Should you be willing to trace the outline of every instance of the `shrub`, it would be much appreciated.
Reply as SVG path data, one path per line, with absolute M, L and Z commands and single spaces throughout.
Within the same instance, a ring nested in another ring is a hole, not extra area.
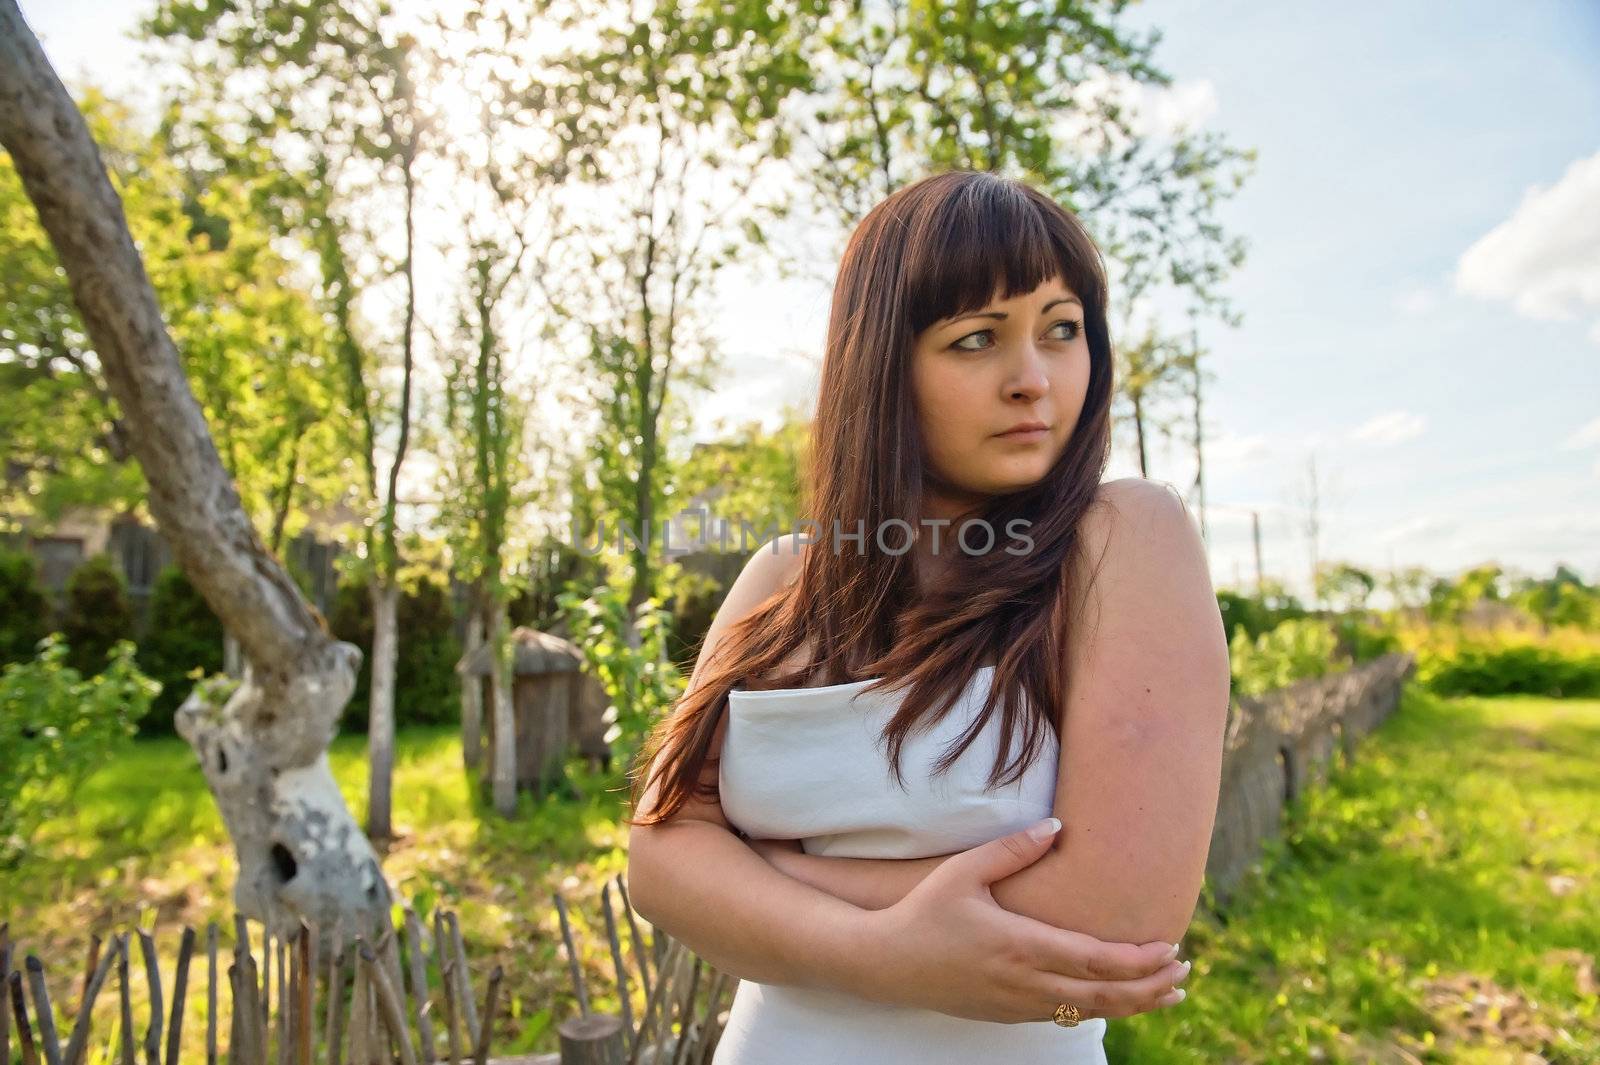
M 0 548 L 0 663 L 31 660 L 37 652 L 39 643 L 48 633 L 48 602 L 38 582 L 36 562 L 30 553 Z
M 1241 625 L 1250 639 L 1254 640 L 1284 621 L 1307 616 L 1307 611 L 1293 598 L 1281 593 L 1266 599 L 1256 596 L 1247 596 L 1231 590 L 1220 590 L 1217 594 L 1218 606 L 1227 632 L 1234 634 Z
M 1350 663 L 1337 654 L 1337 639 L 1329 625 L 1321 619 L 1302 618 L 1285 621 L 1253 640 L 1242 626 L 1235 629 L 1229 645 L 1234 694 L 1253 696 L 1287 686 L 1300 679 L 1319 676 L 1347 668 Z
M 600 680 L 615 711 L 614 723 L 606 736 L 620 765 L 631 765 L 651 726 L 669 711 L 682 692 L 686 678 L 666 654 L 671 617 L 654 597 L 641 603 L 633 616 L 640 640 L 637 649 L 626 640 L 628 590 L 610 582 L 594 587 L 587 596 L 575 588 L 562 593 L 557 599 L 568 615 L 570 636 L 584 656 L 587 670 Z
M 180 568 L 171 564 L 158 575 L 151 596 L 149 626 L 137 654 L 142 671 L 162 685 L 162 691 L 139 726 L 142 733 L 172 732 L 175 710 L 188 695 L 199 676 L 223 670 L 223 626 Z
M 1349 616 L 1340 618 L 1335 622 L 1338 650 L 1341 656 L 1348 657 L 1356 664 L 1364 663 L 1400 649 L 1400 642 L 1396 634 L 1389 629 L 1374 625 L 1359 617 Z
M 89 557 L 72 572 L 67 585 L 65 603 L 60 627 L 67 647 L 67 664 L 84 676 L 97 674 L 106 666 L 111 648 L 120 640 L 131 639 L 134 632 L 134 621 L 122 574 L 108 554 Z
M 1600 697 L 1600 641 L 1574 628 L 1554 629 L 1548 637 L 1523 629 L 1503 627 L 1486 632 L 1468 632 L 1452 627 L 1442 627 L 1409 634 L 1417 659 L 1417 679 L 1439 695 L 1469 695 L 1534 694 L 1552 697 Z
M 106 762 L 134 733 L 137 723 L 159 691 L 159 684 L 137 670 L 132 642 L 118 640 L 109 650 L 104 671 L 87 679 L 69 664 L 69 649 L 56 635 L 45 639 L 35 660 L 6 665 L 0 676 L 0 779 L 0 861 L 13 862 L 25 848 L 35 829 L 71 799 L 79 783 L 90 770 Z

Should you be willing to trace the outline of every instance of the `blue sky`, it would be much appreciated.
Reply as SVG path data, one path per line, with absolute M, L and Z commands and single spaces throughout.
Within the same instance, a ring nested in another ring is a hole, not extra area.
M 1211 352 L 1205 401 L 1207 512 L 1213 575 L 1219 587 L 1251 578 L 1250 512 L 1260 515 L 1265 572 L 1303 590 L 1311 554 L 1301 506 L 1308 458 L 1314 454 L 1320 479 L 1320 555 L 1375 567 L 1417 564 L 1448 573 L 1488 560 L 1542 574 L 1562 560 L 1600 581 L 1600 6 L 1589 2 L 1290 5 L 1212 0 L 1153 0 L 1130 9 L 1125 24 L 1164 31 L 1155 58 L 1176 84 L 1152 104 L 1187 116 L 1260 154 L 1253 178 L 1221 214 L 1226 227 L 1249 240 L 1249 258 L 1226 289 L 1245 320 L 1237 329 L 1201 323 L 1201 344 Z M 775 417 L 781 402 L 811 400 L 829 303 L 825 280 L 776 280 L 755 270 L 723 281 L 716 324 L 729 364 L 716 395 L 698 406 L 697 432 L 708 436 L 722 422 Z M 120 36 L 144 4 L 24 1 L 23 8 L 64 75 L 94 72 L 112 88 L 138 80 L 137 50 Z M 1154 447 L 1151 476 L 1188 488 L 1195 468 L 1186 446 Z M 1137 472 L 1123 433 L 1111 477 Z

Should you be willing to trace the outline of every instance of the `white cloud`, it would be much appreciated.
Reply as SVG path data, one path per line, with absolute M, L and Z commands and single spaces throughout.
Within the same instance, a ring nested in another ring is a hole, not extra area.
M 1600 417 L 1597 417 L 1574 431 L 1562 445 L 1563 450 L 1579 450 L 1593 446 L 1600 445 Z
M 1461 256 L 1453 279 L 1458 292 L 1511 303 L 1519 314 L 1539 320 L 1568 320 L 1600 312 L 1600 204 L 1600 152 L 1572 163 L 1554 185 L 1530 187 L 1511 216 L 1473 243 Z M 1589 338 L 1600 344 L 1600 322 L 1590 329 Z
M 1406 411 L 1393 411 L 1375 416 L 1350 432 L 1350 439 L 1357 442 L 1383 446 L 1391 446 L 1417 438 L 1425 431 L 1427 421 L 1424 416 Z

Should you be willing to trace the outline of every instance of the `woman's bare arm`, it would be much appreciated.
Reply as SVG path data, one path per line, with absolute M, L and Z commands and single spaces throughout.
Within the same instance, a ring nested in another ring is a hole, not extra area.
M 754 851 L 781 873 L 865 910 L 884 910 L 899 901 L 950 856 L 944 855 L 913 859 L 867 859 L 806 854 L 800 847 L 798 840 L 757 840 L 748 841 Z
M 692 798 L 665 824 L 632 828 L 628 845 L 628 877 L 631 903 L 647 920 L 683 942 L 718 969 L 758 982 L 832 988 L 871 998 L 873 913 L 777 872 L 734 832 L 719 804 Z M 781 538 L 776 551 L 770 545 L 758 550 L 733 584 L 706 635 L 689 686 L 699 683 L 707 660 L 724 630 L 775 592 L 794 574 L 799 557 L 793 553 L 792 538 Z M 639 815 L 654 808 L 658 793 L 653 784 L 641 798 Z M 726 725 L 725 718 L 716 731 L 710 755 L 719 756 Z M 715 779 L 717 769 L 710 765 L 701 779 Z
M 1181 940 L 1197 903 L 1215 815 L 1230 681 L 1226 642 L 1200 539 L 1181 501 L 1153 482 L 1130 479 L 1103 486 L 1108 507 L 1084 519 L 1086 555 L 1101 563 L 1068 667 L 1070 691 L 1053 813 L 1064 822 L 1059 837 L 1045 857 L 991 887 L 995 900 L 1007 910 L 1110 941 Z M 755 840 L 754 847 L 781 873 L 870 911 L 893 906 L 945 859 L 860 859 L 807 855 L 784 843 Z
M 665 825 L 634 831 L 629 850 L 630 898 L 641 915 L 685 944 L 719 970 L 757 982 L 843 990 L 870 998 L 872 938 L 871 912 L 786 876 L 764 861 L 726 827 L 691 817 L 675 817 Z

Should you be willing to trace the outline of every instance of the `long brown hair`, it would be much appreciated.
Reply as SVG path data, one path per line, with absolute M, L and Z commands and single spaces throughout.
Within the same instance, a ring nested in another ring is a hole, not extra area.
M 806 549 L 796 579 L 727 629 L 704 666 L 705 676 L 652 731 L 631 771 L 635 812 L 651 780 L 661 781 L 652 811 L 629 825 L 653 825 L 669 819 L 690 797 L 716 800 L 716 785 L 701 781 L 730 688 L 749 678 L 767 678 L 782 688 L 883 678 L 867 690 L 906 690 L 883 733 L 896 781 L 905 786 L 899 762 L 904 738 L 931 709 L 939 719 L 981 666 L 995 667 L 986 702 L 966 733 L 941 758 L 935 772 L 949 769 L 999 710 L 1003 735 L 987 784 L 1015 781 L 1037 755 L 1065 697 L 1066 640 L 1078 594 L 1072 574 L 1080 519 L 1092 504 L 1109 458 L 1112 357 L 1106 317 L 1107 280 L 1099 250 L 1074 214 L 1026 184 L 985 172 L 955 171 L 933 175 L 896 191 L 867 214 L 850 236 L 836 280 L 811 441 L 808 511 L 825 531 L 814 542 L 832 544 L 834 521 L 843 533 L 868 530 L 857 550 Z M 1024 555 L 998 550 L 956 556 L 937 590 L 918 595 L 913 552 L 884 552 L 873 530 L 894 519 L 918 526 L 926 465 L 909 370 L 916 335 L 939 320 L 981 309 L 999 291 L 1005 299 L 1028 293 L 1058 274 L 1082 301 L 1091 370 L 1084 404 L 1071 437 L 1052 470 L 1035 485 L 992 498 L 972 514 L 998 531 L 1023 518 L 1033 548 Z M 810 638 L 810 661 L 787 673 L 772 672 Z M 1005 768 L 1017 728 L 1025 728 L 1022 754 Z

